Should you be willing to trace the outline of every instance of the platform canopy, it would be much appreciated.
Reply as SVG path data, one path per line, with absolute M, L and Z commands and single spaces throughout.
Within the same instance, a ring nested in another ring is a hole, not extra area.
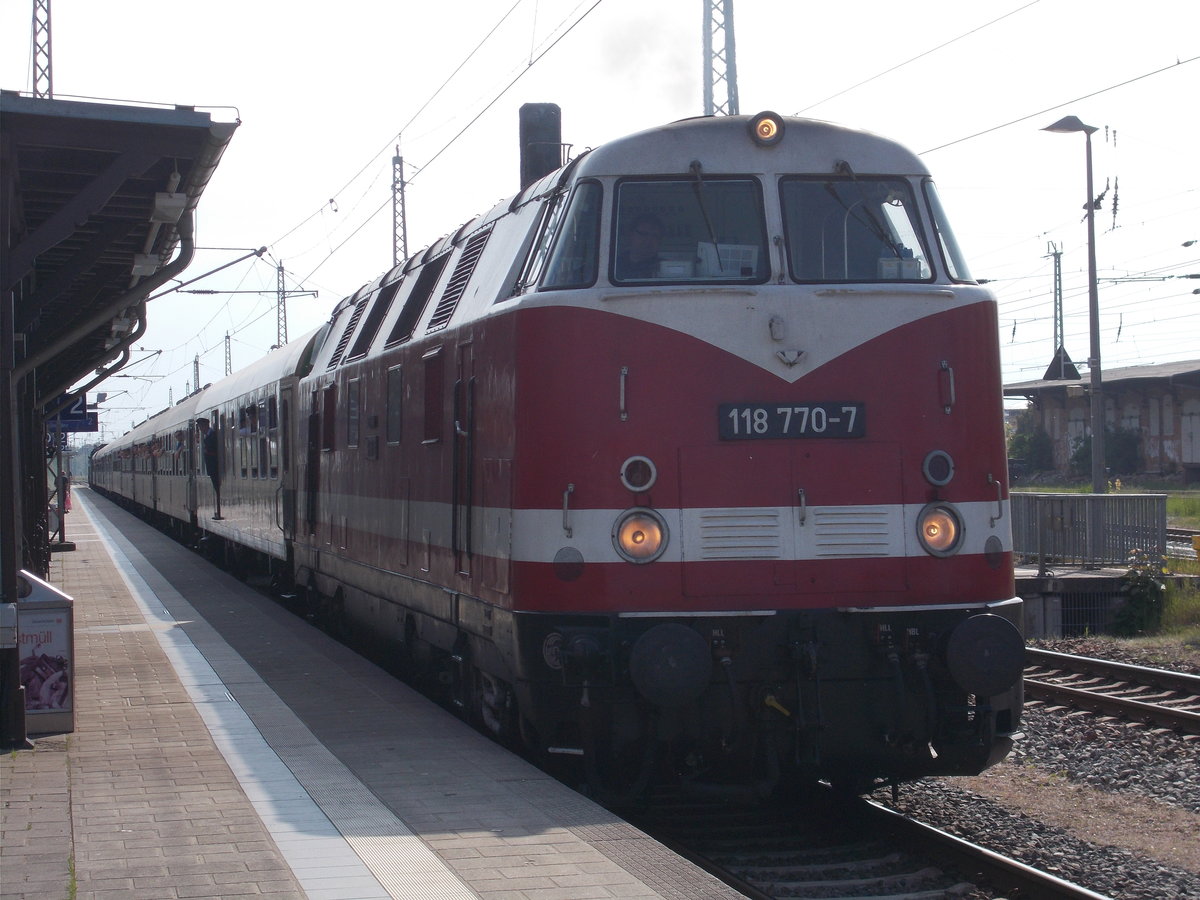
M 12 297 L 14 353 L 13 388 L 24 401 L 49 413 L 55 398 L 98 368 L 113 371 L 128 360 L 128 349 L 145 329 L 145 299 L 188 266 L 193 252 L 192 226 L 195 208 L 238 124 L 214 123 L 210 115 L 190 107 L 165 108 L 38 98 L 3 90 L 0 94 L 1 230 L 5 243 L 0 275 L 0 294 Z

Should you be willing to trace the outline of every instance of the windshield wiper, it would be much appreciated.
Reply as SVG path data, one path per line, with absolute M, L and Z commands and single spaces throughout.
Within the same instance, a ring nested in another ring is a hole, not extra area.
M 902 249 L 872 210 L 864 187 L 848 162 L 842 159 L 835 166 L 835 173 L 848 176 L 858 189 L 860 197 L 860 207 L 867 220 L 865 221 L 855 213 L 854 208 L 846 205 L 831 183 L 825 182 L 826 189 L 848 213 L 871 231 L 873 235 L 889 248 L 897 258 L 903 258 Z
M 702 172 L 702 165 L 699 160 L 694 160 L 690 163 L 689 171 L 695 178 L 693 189 L 713 247 L 719 271 L 723 271 L 723 266 L 721 262 L 717 236 L 706 205 L 703 191 L 704 183 Z

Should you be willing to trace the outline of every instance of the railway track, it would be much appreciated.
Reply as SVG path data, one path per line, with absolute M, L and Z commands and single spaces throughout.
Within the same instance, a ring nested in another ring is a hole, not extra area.
M 1167 556 L 1181 558 L 1197 558 L 1197 553 L 1195 549 L 1194 539 L 1200 535 L 1200 531 L 1194 529 L 1166 528 Z
M 787 897 L 885 897 L 930 900 L 967 897 L 1064 898 L 1068 900 L 1103 900 L 1099 894 L 914 820 L 869 799 L 819 796 L 801 805 L 764 805 L 744 806 L 658 798 L 639 814 L 622 811 L 632 822 L 754 900 L 776 900 Z
M 1052 704 L 1060 704 L 1125 719 L 1173 729 L 1182 733 L 1200 734 L 1200 676 L 1042 650 L 1027 648 L 1024 680 L 1026 697 Z

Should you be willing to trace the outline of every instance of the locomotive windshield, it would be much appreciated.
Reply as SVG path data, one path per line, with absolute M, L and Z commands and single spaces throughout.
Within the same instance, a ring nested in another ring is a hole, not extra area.
M 933 213 L 933 220 L 943 255 L 951 278 L 957 281 L 972 281 L 967 265 L 950 228 L 938 194 L 932 181 L 927 180 L 924 185 L 926 195 Z
M 618 184 L 611 245 L 614 249 L 609 273 L 613 283 L 761 283 L 768 277 L 769 261 L 760 188 L 756 179 L 701 177 L 697 175 L 681 179 L 627 180 Z
M 846 177 L 787 177 L 781 181 L 781 198 L 791 278 L 800 282 L 867 282 L 926 281 L 933 275 L 920 234 L 920 222 L 910 184 L 902 179 L 857 177 L 851 173 Z

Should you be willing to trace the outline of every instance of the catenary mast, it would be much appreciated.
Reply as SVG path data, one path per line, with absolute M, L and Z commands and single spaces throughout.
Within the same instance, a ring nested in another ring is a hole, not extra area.
M 703 35 L 704 39 L 703 57 L 704 115 L 735 115 L 739 114 L 736 69 L 733 0 L 702 0 L 704 7 Z

